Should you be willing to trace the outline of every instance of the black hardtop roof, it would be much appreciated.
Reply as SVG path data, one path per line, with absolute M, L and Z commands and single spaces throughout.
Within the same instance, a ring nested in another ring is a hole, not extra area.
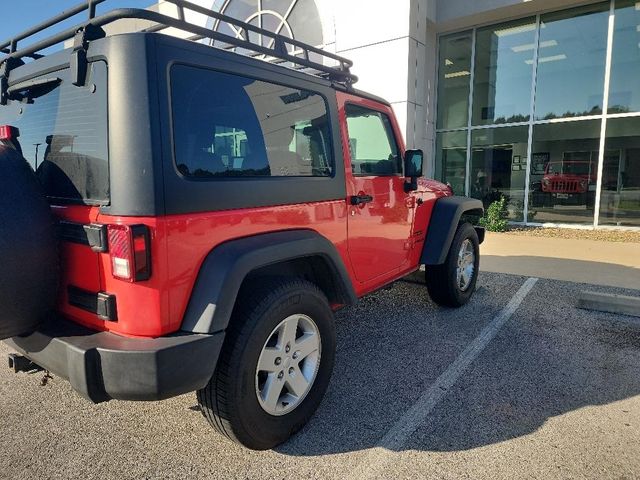
M 224 49 L 211 48 L 205 44 L 197 43 L 174 36 L 145 32 L 121 34 L 119 35 L 134 35 L 153 36 L 157 37 L 160 42 L 179 48 L 200 49 L 207 51 L 213 55 L 236 55 L 235 60 L 252 64 L 253 66 L 281 74 L 312 82 L 330 88 L 371 100 L 384 105 L 390 106 L 388 101 L 380 97 L 355 88 L 351 85 L 346 85 L 342 83 L 334 81 L 324 76 L 311 75 L 303 71 L 288 68 L 276 63 L 266 62 L 250 56 L 238 55 Z
M 178 48 L 200 48 L 213 55 L 233 55 L 236 61 L 249 63 L 258 68 L 271 71 L 280 75 L 293 77 L 339 91 L 370 100 L 383 105 L 390 106 L 389 102 L 383 98 L 361 90 L 335 82 L 323 77 L 312 75 L 250 57 L 236 54 L 221 49 L 211 48 L 203 44 L 191 42 L 187 40 L 158 33 L 140 32 L 114 34 L 106 38 L 97 40 L 93 42 L 88 52 L 90 57 L 95 57 L 96 53 L 93 48 L 98 47 L 97 56 L 102 58 L 108 51 L 121 53 L 118 45 L 113 48 L 105 47 L 112 41 L 120 42 L 126 38 L 134 39 L 139 38 L 141 42 L 146 38 L 154 38 L 163 44 Z M 11 76 L 7 85 L 10 87 L 58 71 L 62 68 L 68 68 L 70 63 L 70 53 L 73 48 L 67 48 L 16 67 L 11 72 Z M 106 54 L 107 62 L 112 55 Z

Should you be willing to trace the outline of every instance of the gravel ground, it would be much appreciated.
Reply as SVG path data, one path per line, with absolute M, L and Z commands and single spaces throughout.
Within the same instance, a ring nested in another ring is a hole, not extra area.
M 59 377 L 40 387 L 40 375 L 15 374 L 0 368 L 0 478 L 79 478 L 83 479 L 174 478 L 355 478 L 354 471 L 370 459 L 380 439 L 403 418 L 423 393 L 449 370 L 465 350 L 495 318 L 524 282 L 525 277 L 483 273 L 473 302 L 459 310 L 438 309 L 428 299 L 422 284 L 402 282 L 364 298 L 359 305 L 337 314 L 338 356 L 331 384 L 319 411 L 298 435 L 274 451 L 250 452 L 216 435 L 203 420 L 193 394 L 153 403 L 115 402 L 93 405 L 76 395 Z M 372 476 L 380 478 L 545 478 L 640 478 L 640 325 L 620 316 L 577 310 L 573 304 L 583 285 L 541 279 L 508 321 L 402 446 L 396 451 L 382 451 L 389 462 Z M 624 293 L 628 291 L 592 286 L 591 290 Z M 0 343 L 0 356 L 10 352 Z
M 573 240 L 577 238 L 588 240 L 619 242 L 623 242 L 640 243 L 640 231 L 608 230 L 594 230 L 563 228 L 539 227 L 512 227 L 504 234 L 511 235 L 519 235 L 564 238 Z

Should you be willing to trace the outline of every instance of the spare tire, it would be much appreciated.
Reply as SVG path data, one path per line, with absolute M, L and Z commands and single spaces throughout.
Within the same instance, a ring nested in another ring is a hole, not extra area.
M 59 269 L 59 259 L 54 218 L 39 181 L 25 159 L 13 148 L 0 144 L 0 339 L 31 333 L 54 310 L 57 293 Z

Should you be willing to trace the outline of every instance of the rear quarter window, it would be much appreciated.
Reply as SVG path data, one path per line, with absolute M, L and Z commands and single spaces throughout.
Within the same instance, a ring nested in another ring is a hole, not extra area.
M 178 171 L 185 177 L 193 179 L 212 179 L 230 177 L 325 177 L 333 175 L 334 166 L 326 101 L 320 94 L 232 74 L 176 64 L 171 71 L 171 95 L 175 160 Z

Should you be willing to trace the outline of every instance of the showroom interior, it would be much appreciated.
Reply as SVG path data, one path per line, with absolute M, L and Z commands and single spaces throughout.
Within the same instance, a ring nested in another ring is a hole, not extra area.
M 603 227 L 640 227 L 640 81 L 640 1 L 614 0 L 536 14 L 498 23 L 492 23 L 438 36 L 437 91 L 435 121 L 434 176 L 451 184 L 455 192 L 479 198 L 487 205 L 503 196 L 507 199 L 510 220 L 517 223 L 575 225 Z

